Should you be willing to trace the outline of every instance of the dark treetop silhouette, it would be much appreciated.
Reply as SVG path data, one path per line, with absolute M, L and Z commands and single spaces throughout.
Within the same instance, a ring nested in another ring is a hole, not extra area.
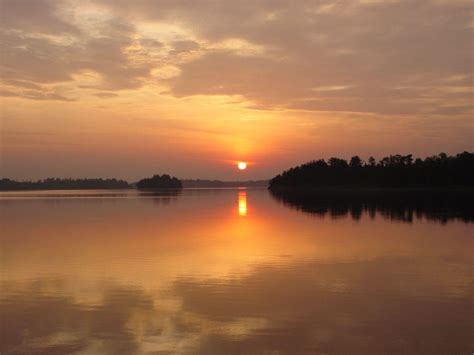
M 175 177 L 172 177 L 166 174 L 163 175 L 155 175 L 151 178 L 147 178 L 143 179 L 136 183 L 137 188 L 142 189 L 182 189 L 182 182 Z
M 349 162 L 338 158 L 330 158 L 327 163 L 324 159 L 310 162 L 288 170 L 270 180 L 270 190 L 301 188 L 313 188 L 333 186 L 346 187 L 377 187 L 414 188 L 458 186 L 469 187 L 474 187 L 474 153 L 464 152 L 451 157 L 442 152 L 436 156 L 428 157 L 423 160 L 418 157 L 415 161 L 411 155 L 393 155 L 385 157 L 378 162 L 371 156 L 366 164 L 357 156 L 352 157 Z

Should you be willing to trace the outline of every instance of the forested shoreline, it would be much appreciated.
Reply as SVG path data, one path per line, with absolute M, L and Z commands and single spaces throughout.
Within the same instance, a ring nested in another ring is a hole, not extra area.
M 474 153 L 464 152 L 453 156 L 443 153 L 423 159 L 419 158 L 414 159 L 412 155 L 391 155 L 378 161 L 371 157 L 365 162 L 358 156 L 354 156 L 348 161 L 338 158 L 330 158 L 327 162 L 323 159 L 316 160 L 287 170 L 270 180 L 269 186 L 270 190 L 310 189 L 329 188 L 390 188 L 425 189 L 455 187 L 474 187 Z

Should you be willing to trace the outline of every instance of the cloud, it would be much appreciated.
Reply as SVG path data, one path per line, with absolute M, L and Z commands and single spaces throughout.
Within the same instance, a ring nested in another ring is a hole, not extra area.
M 16 91 L 4 90 L 0 90 L 0 97 L 12 97 L 25 98 L 35 100 L 47 100 L 70 101 L 75 101 L 74 99 L 65 96 L 57 92 L 53 91 L 49 91 L 47 90 L 22 90 Z
M 78 28 L 63 19 L 66 15 L 61 13 L 61 9 L 57 6 L 59 2 L 55 0 L 0 0 L 0 9 L 2 21 L 0 26 L 8 31 L 13 29 L 28 32 L 48 34 L 58 35 L 59 34 L 77 34 L 80 32 Z
M 29 81 L 35 83 L 48 83 L 72 80 L 71 74 L 75 71 L 79 69 L 71 59 L 78 52 L 78 48 L 68 45 L 54 43 L 48 39 L 43 37 L 37 38 L 16 32 L 1 32 L 0 39 L 3 50 L 1 61 L 2 65 L 0 69 L 2 79 L 22 81 Z
M 258 105 L 270 108 L 279 107 L 319 111 L 349 111 L 400 114 L 425 112 L 430 105 L 443 106 L 446 100 L 457 100 L 457 106 L 465 106 L 465 98 L 460 95 L 441 96 L 432 103 L 422 99 L 438 87 L 437 78 L 457 75 L 472 76 L 473 54 L 470 5 L 463 1 L 444 2 L 434 1 L 349 1 L 342 4 L 323 1 L 306 1 L 296 6 L 287 1 L 266 2 L 262 1 L 239 3 L 226 2 L 217 4 L 212 1 L 200 1 L 198 6 L 186 2 L 152 1 L 142 0 L 131 5 L 121 1 L 117 2 L 103 1 L 118 13 L 142 20 L 153 21 L 181 20 L 199 37 L 211 43 L 236 38 L 271 50 L 269 54 L 258 59 L 238 58 L 236 53 L 228 52 L 224 53 L 217 48 L 204 52 L 201 57 L 181 65 L 182 74 L 171 83 L 171 93 L 177 96 L 200 95 L 241 95 Z M 314 86 L 335 86 L 348 85 L 358 89 L 343 92 L 334 99 L 325 98 L 321 93 L 311 92 Z M 403 84 L 405 90 L 395 90 Z M 399 95 L 405 95 L 407 100 L 400 99 Z
M 0 72 L 2 79 L 10 85 L 23 87 L 38 88 L 40 84 L 72 83 L 85 71 L 91 71 L 97 73 L 100 79 L 95 85 L 96 87 L 111 90 L 133 89 L 142 86 L 142 81 L 150 75 L 152 65 L 143 60 L 136 60 L 133 53 L 129 53 L 128 49 L 135 44 L 135 26 L 113 19 L 101 23 L 97 28 L 97 33 L 88 33 L 77 30 L 66 36 L 59 33 L 52 37 L 41 32 L 31 32 L 28 26 L 16 26 L 19 29 L 3 28 L 0 34 L 0 38 L 3 49 Z M 31 96 L 48 98 L 46 93 L 42 95 Z M 5 8 L 12 6 L 9 2 L 4 4 Z M 48 2 L 48 8 L 52 11 L 51 6 Z M 153 42 L 154 47 L 158 44 Z
M 170 52 L 171 55 L 179 55 L 185 53 L 191 52 L 199 49 L 200 47 L 199 43 L 195 41 L 189 40 L 181 40 L 179 41 L 173 41 L 171 44 L 172 48 L 173 48 Z
M 210 0 L 192 1 L 146 0 L 97 0 L 86 3 L 46 1 L 31 2 L 4 0 L 1 7 L 12 17 L 4 23 L 2 36 L 5 53 L 2 59 L 2 77 L 8 80 L 27 81 L 31 83 L 74 82 L 83 70 L 95 71 L 101 79 L 91 87 L 110 90 L 134 90 L 155 81 L 169 86 L 167 93 L 179 97 L 197 95 L 239 95 L 255 107 L 274 110 L 335 111 L 365 112 L 390 115 L 427 114 L 468 115 L 472 104 L 472 66 L 473 58 L 471 3 L 464 1 L 417 0 L 409 1 L 359 1 L 333 2 L 322 0 L 300 2 L 297 7 L 292 1 L 215 2 Z M 165 68 L 175 67 L 175 74 L 153 77 L 153 73 Z M 336 91 L 316 90 L 325 87 L 346 87 Z M 460 82 L 464 82 L 465 92 L 453 90 Z M 72 14 L 75 21 L 65 21 L 66 15 Z
M 100 98 L 105 98 L 103 99 L 109 98 L 113 98 L 118 96 L 117 94 L 109 92 L 98 92 L 100 93 L 95 93 L 94 95 Z
M 25 88 L 28 89 L 37 90 L 41 89 L 41 86 L 34 83 L 23 80 L 7 79 L 2 81 L 5 83 L 5 84 L 17 87 Z
M 350 111 L 389 114 L 414 114 L 432 111 L 432 107 L 444 107 L 447 100 L 459 107 L 469 106 L 469 99 L 465 93 L 440 93 L 439 88 L 449 88 L 450 84 L 440 83 L 440 79 L 458 75 L 472 77 L 473 49 L 469 24 L 469 11 L 466 4 L 449 5 L 423 1 L 360 4 L 354 1 L 341 10 L 314 14 L 310 6 L 302 6 L 297 9 L 275 6 L 277 15 L 272 21 L 261 21 L 266 11 L 261 11 L 261 17 L 256 15 L 226 30 L 211 18 L 208 24 L 201 28 L 211 38 L 234 36 L 271 49 L 270 55 L 254 59 L 240 58 L 232 52 L 210 51 L 194 61 L 181 64 L 182 74 L 171 83 L 171 92 L 177 96 L 198 95 L 242 95 L 252 102 L 267 108 L 277 107 L 318 111 Z M 316 86 L 342 86 L 352 88 L 331 94 L 313 91 Z M 200 21 L 195 24 L 199 29 Z

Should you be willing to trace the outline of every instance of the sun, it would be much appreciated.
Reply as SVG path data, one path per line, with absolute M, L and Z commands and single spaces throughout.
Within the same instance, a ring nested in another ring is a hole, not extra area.
M 237 165 L 238 169 L 243 170 L 245 170 L 247 168 L 247 164 L 248 163 L 244 162 L 241 161 L 237 163 Z

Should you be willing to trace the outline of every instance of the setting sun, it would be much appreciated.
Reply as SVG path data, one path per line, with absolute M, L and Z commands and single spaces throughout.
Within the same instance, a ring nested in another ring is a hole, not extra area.
M 247 163 L 245 162 L 241 162 L 243 161 L 239 162 L 238 163 L 237 165 L 238 169 L 243 170 L 245 170 L 247 167 Z
M 1 324 L 9 325 L 1 335 L 0 353 L 58 353 L 60 349 L 92 354 L 170 352 L 234 355 L 240 353 L 356 353 L 473 353 L 473 257 L 474 213 L 470 207 L 474 196 L 474 73 L 473 0 L 280 0 L 276 1 L 156 0 L 0 0 L 0 208 Z

